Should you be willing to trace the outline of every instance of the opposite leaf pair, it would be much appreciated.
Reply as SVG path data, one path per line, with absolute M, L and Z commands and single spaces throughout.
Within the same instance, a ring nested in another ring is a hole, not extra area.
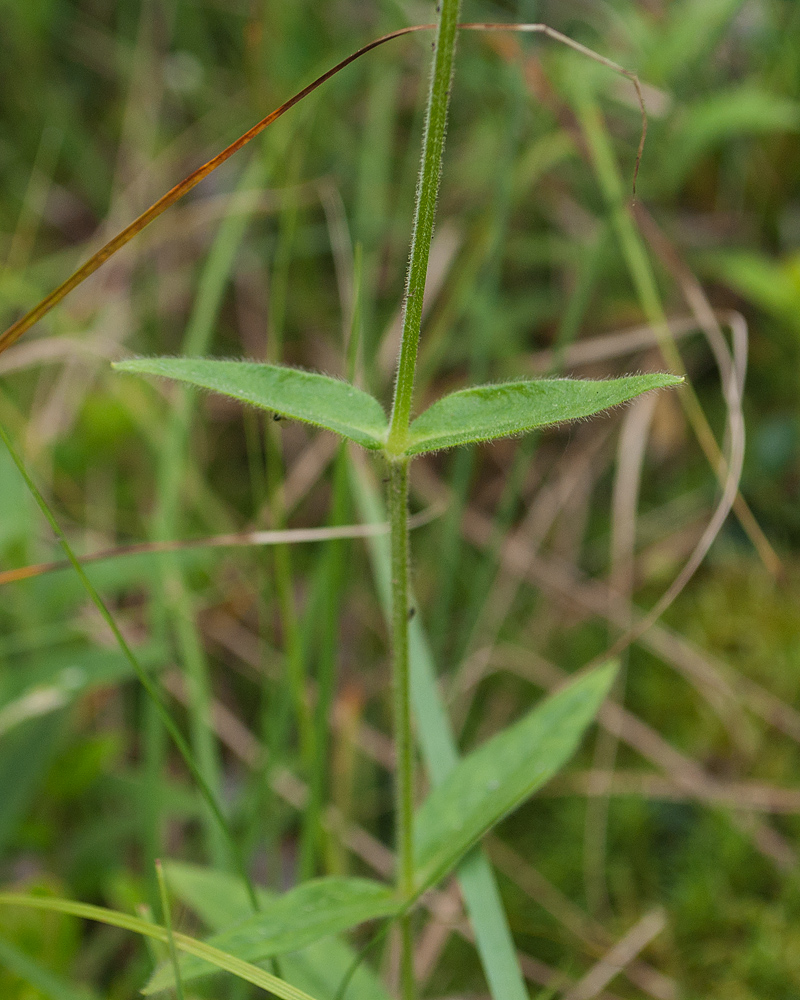
M 679 384 L 682 379 L 673 375 L 654 373 L 600 381 L 567 379 L 531 380 L 472 387 L 444 396 L 411 422 L 402 452 L 388 454 L 393 460 L 471 443 L 488 441 L 591 415 L 627 401 L 648 390 Z M 389 425 L 381 404 L 372 396 L 349 383 L 317 373 L 259 363 L 199 358 L 141 358 L 117 363 L 114 367 L 124 372 L 157 375 L 211 390 L 284 416 L 328 429 L 368 449 L 386 451 Z

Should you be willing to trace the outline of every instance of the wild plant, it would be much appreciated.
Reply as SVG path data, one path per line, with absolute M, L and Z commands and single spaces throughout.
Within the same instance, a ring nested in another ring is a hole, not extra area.
M 612 660 L 583 673 L 471 754 L 458 761 L 431 673 L 414 648 L 409 521 L 409 468 L 416 457 L 469 444 L 492 441 L 591 416 L 654 389 L 680 384 L 680 375 L 641 374 L 601 381 L 556 378 L 475 385 L 448 394 L 414 417 L 414 391 L 424 294 L 436 214 L 458 28 L 529 30 L 549 34 L 634 80 L 632 74 L 541 25 L 459 25 L 460 0 L 442 0 L 437 24 L 404 29 L 363 47 L 299 93 L 163 197 L 0 338 L 0 350 L 6 348 L 137 233 L 251 139 L 342 68 L 380 44 L 411 31 L 436 31 L 403 309 L 402 334 L 389 416 L 377 398 L 355 384 L 357 341 L 354 334 L 348 354 L 350 382 L 278 364 L 187 356 L 130 359 L 116 363 L 118 372 L 159 377 L 227 396 L 273 415 L 325 429 L 371 453 L 385 469 L 390 551 L 383 556 L 389 582 L 395 763 L 395 871 L 392 883 L 337 876 L 308 879 L 276 899 L 253 885 L 247 860 L 208 781 L 168 708 L 158 684 L 141 665 L 23 465 L 5 429 L 0 433 L 82 582 L 148 694 L 197 783 L 236 861 L 241 881 L 238 887 L 225 872 L 211 873 L 198 892 L 213 895 L 212 881 L 222 894 L 244 894 L 253 914 L 228 926 L 223 921 L 210 941 L 202 942 L 172 930 L 162 872 L 163 925 L 82 903 L 3 894 L 0 903 L 61 911 L 132 930 L 169 947 L 169 957 L 154 974 L 145 992 L 182 987 L 215 968 L 225 970 L 286 1000 L 308 1000 L 308 964 L 326 981 L 327 995 L 383 994 L 376 981 L 349 985 L 359 961 L 342 977 L 320 940 L 372 921 L 399 928 L 402 997 L 411 1000 L 416 994 L 413 963 L 413 913 L 423 896 L 455 872 L 459 877 L 492 993 L 499 1000 L 526 996 L 488 863 L 479 850 L 480 839 L 556 774 L 574 752 L 613 683 L 616 667 Z M 415 765 L 415 703 L 419 741 L 428 764 L 432 789 L 420 806 Z M 353 483 L 365 515 L 382 513 L 355 471 Z M 294 677 L 296 710 L 304 712 L 306 680 Z M 167 882 L 190 876 L 168 867 Z M 290 955 L 305 950 L 305 972 Z M 309 729 L 307 753 L 320 752 Z M 270 961 L 270 972 L 255 964 Z

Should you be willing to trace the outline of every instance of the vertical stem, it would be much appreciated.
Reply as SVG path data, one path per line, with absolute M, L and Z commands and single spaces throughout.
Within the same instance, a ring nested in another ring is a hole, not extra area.
M 391 540 L 392 594 L 393 686 L 396 757 L 397 872 L 396 877 L 398 889 L 404 895 L 411 895 L 414 883 L 412 846 L 413 830 L 413 755 L 411 725 L 408 638 L 408 602 L 409 548 L 407 514 L 408 490 L 408 460 L 400 460 L 390 466 L 389 509 Z
M 440 19 L 434 44 L 435 52 L 423 139 L 421 169 L 418 184 L 404 307 L 402 338 L 389 435 L 387 446 L 390 453 L 400 454 L 404 448 L 410 419 L 415 370 L 422 316 L 423 298 L 438 195 L 454 59 L 460 0 L 442 0 Z
M 423 299 L 438 195 L 461 0 L 441 0 L 422 146 L 421 167 L 418 183 L 403 315 L 403 327 L 390 426 L 386 449 L 390 462 L 389 507 L 391 538 L 394 726 L 396 753 L 397 888 L 401 895 L 411 897 L 414 885 L 413 854 L 413 753 L 411 720 L 408 633 L 409 550 L 408 527 L 408 459 L 402 457 L 407 443 L 422 315 Z M 409 917 L 401 918 L 401 975 L 403 1000 L 414 1000 L 413 942 Z
M 391 463 L 389 489 L 389 512 L 391 545 L 392 601 L 393 688 L 396 767 L 395 785 L 396 813 L 396 850 L 397 856 L 396 885 L 400 896 L 411 897 L 414 886 L 413 851 L 413 760 L 408 633 L 409 603 L 409 546 L 407 509 L 408 499 L 408 459 Z M 409 915 L 401 918 L 401 994 L 404 1000 L 413 1000 L 415 993 L 413 970 L 413 944 Z

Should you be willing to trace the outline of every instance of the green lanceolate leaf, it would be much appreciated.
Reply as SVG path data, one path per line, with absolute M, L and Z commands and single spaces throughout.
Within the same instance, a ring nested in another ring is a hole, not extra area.
M 164 865 L 170 889 L 178 899 L 195 913 L 210 930 L 219 932 L 250 917 L 252 911 L 245 888 L 235 876 L 206 867 L 168 860 Z M 356 954 L 348 944 L 333 935 L 315 941 L 298 951 L 280 956 L 281 974 L 287 981 L 319 1000 L 334 1000 L 343 979 L 352 969 Z M 363 962 L 356 970 L 347 988 L 346 1000 L 389 1000 L 387 993 L 369 966 Z M 279 897 L 259 886 L 256 891 L 261 909 L 265 911 L 274 905 Z
M 113 366 L 119 371 L 160 376 L 226 395 L 282 416 L 300 420 L 332 431 L 369 449 L 383 448 L 388 426 L 386 415 L 377 400 L 362 390 L 348 383 L 322 374 L 255 362 L 188 358 L 141 358 L 117 363 Z
M 437 401 L 411 423 L 405 455 L 414 455 L 465 444 L 486 441 L 530 431 L 536 428 L 588 416 L 627 401 L 649 390 L 679 384 L 683 379 L 674 375 L 654 373 L 608 380 L 581 380 L 565 379 L 531 380 L 473 387 L 456 392 Z
M 273 900 L 260 912 L 209 939 L 207 945 L 245 961 L 255 963 L 277 955 L 298 950 L 320 938 L 341 932 L 368 920 L 393 915 L 400 907 L 394 891 L 379 883 L 361 878 L 330 877 L 312 880 Z M 186 983 L 216 970 L 210 965 L 190 955 L 183 955 L 179 963 L 182 981 Z M 171 965 L 165 963 L 156 971 L 144 990 L 146 995 L 174 986 L 174 972 Z
M 556 774 L 576 750 L 581 738 L 606 696 L 616 673 L 616 664 L 607 664 L 592 671 L 543 701 L 526 716 L 460 761 L 445 779 L 429 796 L 417 814 L 415 825 L 415 878 L 417 891 L 423 891 L 451 871 L 466 853 L 482 836 Z

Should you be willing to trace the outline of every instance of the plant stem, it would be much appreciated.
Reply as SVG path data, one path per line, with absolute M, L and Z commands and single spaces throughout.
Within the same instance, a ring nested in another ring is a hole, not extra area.
M 411 411 L 415 371 L 422 316 L 423 299 L 439 186 L 454 59 L 460 0 L 443 0 L 434 48 L 435 52 L 423 138 L 421 168 L 418 184 L 404 307 L 402 337 L 387 450 L 394 455 L 402 454 L 406 441 Z
M 396 846 L 397 858 L 396 881 L 399 894 L 405 898 L 412 898 L 414 886 L 413 847 L 413 757 L 408 636 L 409 544 L 407 507 L 408 501 L 408 459 L 391 463 L 389 489 L 389 510 L 391 546 L 394 727 L 396 763 L 395 787 L 396 807 Z M 401 994 L 405 1000 L 412 1000 L 415 994 L 413 972 L 413 943 L 411 933 L 410 918 L 407 914 L 400 919 L 401 937 Z
M 404 306 L 402 338 L 386 452 L 390 464 L 389 507 L 391 539 L 394 732 L 396 751 L 396 795 L 397 887 L 400 894 L 410 900 L 414 887 L 413 846 L 413 752 L 411 719 L 408 633 L 409 608 L 408 459 L 402 457 L 407 443 L 422 315 L 423 299 L 438 195 L 461 0 L 443 0 L 434 47 L 434 59 L 428 97 Z M 403 1000 L 414 1000 L 413 942 L 409 914 L 401 918 L 401 975 Z
M 413 844 L 413 757 L 411 726 L 408 641 L 409 544 L 407 511 L 408 493 L 408 460 L 402 460 L 390 465 L 389 499 L 393 604 L 392 615 L 394 716 L 396 756 L 397 887 L 404 896 L 411 895 L 414 881 L 412 848 Z

